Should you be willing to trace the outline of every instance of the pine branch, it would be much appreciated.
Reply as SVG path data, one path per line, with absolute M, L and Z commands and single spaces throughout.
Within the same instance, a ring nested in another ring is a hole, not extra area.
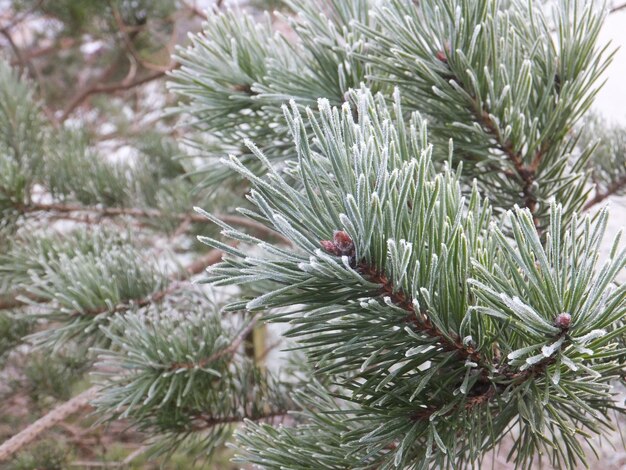
M 6 460 L 22 448 L 34 440 L 42 433 L 89 405 L 89 401 L 95 397 L 100 387 L 94 386 L 51 411 L 27 428 L 0 445 L 0 462 Z M 223 253 L 219 250 L 212 250 L 186 267 L 182 275 L 183 280 L 201 272 L 207 267 L 220 261 Z M 181 286 L 176 281 L 173 285 L 146 298 L 114 307 L 111 312 L 120 312 L 126 310 L 132 305 L 144 307 L 161 301 Z M 221 351 L 222 355 L 229 354 L 236 350 L 245 336 L 246 328 L 241 335 L 237 336 L 230 346 Z M 94 314 L 102 312 L 89 312 Z M 101 311 L 109 311 L 108 308 Z M 180 276 L 177 281 L 181 280 Z
M 413 300 L 409 298 L 384 275 L 374 268 L 365 264 L 361 263 L 359 269 L 370 281 L 381 285 L 381 295 L 388 296 L 395 305 L 405 310 L 409 315 L 406 321 L 411 324 L 414 330 L 434 339 L 442 346 L 444 351 L 455 352 L 462 361 L 471 360 L 477 364 L 477 371 L 480 378 L 476 383 L 477 392 L 471 389 L 467 392 L 468 398 L 462 407 L 466 410 L 470 410 L 475 407 L 484 405 L 511 386 L 522 386 L 526 381 L 536 379 L 545 373 L 548 366 L 555 363 L 555 358 L 551 356 L 543 359 L 529 368 L 519 372 L 511 369 L 505 364 L 499 366 L 497 356 L 492 364 L 485 360 L 481 354 L 470 345 L 465 345 L 459 335 L 444 332 L 438 329 L 429 318 L 428 310 L 415 311 Z M 432 414 L 440 410 L 448 404 L 444 404 L 440 407 L 434 406 L 416 412 L 411 416 L 416 420 L 428 420 Z M 569 328 L 563 328 L 552 340 L 557 341 L 562 337 L 566 337 Z M 456 406 L 445 413 L 451 414 L 459 410 L 460 406 Z
M 617 124 L 611 123 L 596 115 L 592 114 L 585 119 L 580 128 L 580 147 L 594 149 L 588 165 L 594 187 L 594 195 L 586 201 L 583 210 L 588 210 L 614 195 L 622 195 L 626 186 L 626 128 Z
M 220 261 L 222 254 L 221 250 L 211 250 L 186 267 L 183 272 L 172 279 L 172 284 L 166 289 L 154 293 L 147 297 L 131 300 L 115 306 L 111 309 L 107 307 L 81 312 L 75 312 L 73 316 L 84 315 L 97 315 L 105 312 L 109 312 L 113 313 L 127 310 L 133 306 L 138 307 L 144 307 L 154 303 L 162 302 L 168 296 L 175 292 L 183 286 L 182 281 L 200 273 L 207 267 Z M 0 310 L 4 310 L 23 307 L 28 305 L 33 302 L 40 303 L 47 302 L 49 298 L 39 297 L 29 292 L 14 292 L 0 296 Z
M 470 110 L 477 120 L 495 141 L 497 147 L 507 158 L 512 163 L 517 175 L 523 182 L 522 192 L 523 196 L 523 206 L 529 209 L 533 215 L 535 226 L 539 227 L 541 221 L 534 215 L 537 210 L 537 199 L 533 194 L 531 189 L 536 177 L 537 170 L 547 150 L 547 141 L 544 141 L 540 148 L 535 154 L 529 166 L 525 164 L 523 154 L 519 151 L 515 151 L 513 144 L 510 140 L 505 140 L 502 135 L 499 125 L 493 120 L 490 113 L 485 104 L 481 104 L 473 94 L 472 90 L 465 87 L 463 81 L 450 70 L 448 79 L 455 81 L 472 98 L 472 103 Z
M 149 296 L 137 299 L 133 299 L 117 305 L 112 308 L 108 307 L 102 307 L 97 309 L 75 312 L 69 316 L 95 316 L 104 313 L 114 314 L 126 311 L 132 308 L 144 308 L 150 305 L 161 303 L 167 298 L 179 290 L 185 285 L 182 281 L 200 273 L 208 267 L 220 261 L 223 253 L 219 250 L 212 250 L 187 267 L 183 270 L 182 277 L 178 276 L 173 278 L 167 288 L 153 293 Z
M 438 329 L 429 318 L 428 310 L 422 309 L 416 312 L 413 300 L 409 298 L 388 279 L 386 275 L 380 272 L 375 268 L 362 263 L 358 266 L 360 270 L 370 281 L 381 285 L 381 295 L 387 295 L 395 305 L 403 309 L 408 313 L 407 322 L 412 324 L 415 330 L 437 340 L 444 350 L 456 352 L 463 360 L 471 360 L 480 365 L 483 369 L 483 374 L 487 374 L 491 368 L 485 362 L 481 354 L 472 347 L 464 345 L 461 339 L 457 335 L 444 332 Z

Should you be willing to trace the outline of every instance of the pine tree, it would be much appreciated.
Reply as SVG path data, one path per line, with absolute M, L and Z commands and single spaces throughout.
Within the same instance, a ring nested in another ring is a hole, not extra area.
M 557 469 L 585 465 L 595 437 L 609 434 L 625 410 L 614 393 L 626 366 L 624 341 L 626 290 L 617 278 L 626 264 L 626 251 L 618 234 L 605 261 L 598 256 L 609 216 L 606 209 L 585 213 L 626 187 L 622 134 L 588 112 L 613 52 L 597 41 L 605 12 L 587 0 L 560 0 L 552 9 L 519 0 L 328 1 L 292 0 L 281 20 L 234 11 L 212 12 L 189 46 L 177 49 L 169 89 L 182 100 L 174 111 L 186 129 L 184 147 L 170 140 L 145 149 L 133 166 L 104 163 L 76 130 L 55 133 L 40 115 L 28 86 L 5 63 L 0 69 L 5 97 L 1 104 L 3 255 L 0 261 L 4 311 L 0 347 L 12 353 L 25 336 L 31 348 L 61 357 L 82 357 L 73 368 L 92 371 L 94 385 L 77 398 L 93 403 L 102 421 L 126 420 L 148 436 L 154 454 L 170 454 L 180 449 L 207 459 L 228 440 L 236 449 L 235 463 L 273 469 L 480 468 L 489 452 L 510 441 L 509 458 L 517 468 L 531 468 L 542 459 Z M 210 248 L 181 269 L 175 256 L 166 263 L 145 245 L 182 227 Z M 123 233 L 114 225 L 74 227 L 67 233 L 52 235 L 34 214 L 93 214 L 129 225 Z M 270 331 L 284 331 L 288 356 L 277 365 L 264 363 L 248 343 L 263 322 Z M 20 434 L 0 447 L 0 459 L 29 439 Z M 205 269 L 206 289 L 185 282 Z

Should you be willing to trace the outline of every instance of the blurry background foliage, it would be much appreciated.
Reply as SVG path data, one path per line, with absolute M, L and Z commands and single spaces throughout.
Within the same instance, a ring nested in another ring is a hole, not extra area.
M 194 205 L 228 207 L 220 202 L 244 194 L 225 187 L 218 194 L 204 190 L 196 171 L 202 160 L 180 138 L 192 134 L 178 114 L 164 112 L 175 104 L 175 97 L 165 89 L 167 74 L 179 66 L 172 58 L 176 46 L 188 44 L 188 33 L 198 32 L 211 4 L 179 0 L 0 0 L 0 154 L 0 424 L 0 443 L 90 385 L 89 373 L 96 356 L 87 346 L 109 344 L 104 333 L 86 342 L 84 328 L 97 332 L 98 325 L 107 323 L 107 303 L 113 300 L 119 313 L 138 308 L 133 301 L 191 289 L 195 308 L 214 313 L 213 301 L 195 293 L 186 282 L 187 275 L 200 273 L 204 247 L 195 241 L 195 235 L 214 230 L 191 210 Z M 27 448 L 0 468 L 27 470 L 76 468 L 116 464 L 129 468 L 200 468 L 202 463 L 183 450 L 166 459 L 156 458 L 148 463 L 143 430 L 130 430 L 124 421 L 92 428 L 95 418 L 77 417 L 55 428 L 45 439 Z M 79 282 L 82 287 L 62 310 L 45 307 L 59 289 Z M 281 1 L 255 0 L 245 7 L 254 14 L 280 7 Z M 222 449 L 215 458 L 219 468 L 229 468 L 230 450 Z M 70 324 L 51 339 L 44 332 L 70 319 Z M 35 352 L 23 340 L 29 335 L 41 348 Z M 97 321 L 75 315 L 77 307 L 85 315 L 97 314 Z M 99 277 L 104 271 L 110 276 L 106 286 Z M 24 315 L 23 307 L 33 308 L 35 315 Z M 184 292 L 177 299 L 185 303 Z

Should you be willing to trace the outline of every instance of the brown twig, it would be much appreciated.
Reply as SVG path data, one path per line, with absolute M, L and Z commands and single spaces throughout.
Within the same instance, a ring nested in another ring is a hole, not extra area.
M 620 178 L 612 183 L 607 187 L 605 191 L 598 191 L 596 185 L 596 192 L 593 198 L 588 200 L 583 207 L 583 211 L 586 211 L 590 209 L 594 206 L 600 203 L 616 193 L 620 190 L 626 187 L 626 174 Z
M 611 8 L 610 7 L 609 14 L 612 14 L 620 11 L 626 9 L 626 3 L 615 6 Z
M 90 96 L 94 94 L 105 94 L 128 90 L 165 76 L 166 72 L 173 70 L 178 67 L 178 64 L 174 64 L 166 69 L 154 71 L 129 82 L 124 81 L 106 84 L 102 83 L 105 79 L 106 73 L 99 79 L 79 91 L 70 101 L 59 118 L 59 121 L 62 122 L 66 120 L 72 112 Z
M 143 59 L 133 44 L 131 36 L 129 33 L 133 31 L 132 27 L 125 24 L 121 15 L 113 2 L 110 2 L 113 17 L 122 37 L 125 47 L 134 59 L 145 68 L 149 70 L 164 72 L 171 70 L 171 65 L 164 66 L 162 65 L 152 63 Z

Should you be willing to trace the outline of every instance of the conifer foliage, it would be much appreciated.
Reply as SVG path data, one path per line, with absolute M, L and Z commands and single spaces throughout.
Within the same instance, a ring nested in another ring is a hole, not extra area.
M 612 399 L 610 382 L 620 375 L 624 294 L 614 279 L 626 262 L 617 239 L 608 263 L 597 267 L 598 250 L 608 215 L 602 211 L 594 220 L 577 215 L 585 202 L 591 146 L 579 145 L 573 126 L 589 108 L 610 55 L 595 43 L 603 16 L 590 3 L 561 1 L 551 17 L 529 3 L 443 1 L 407 2 L 332 2 L 317 9 L 308 2 L 293 2 L 297 57 L 294 69 L 279 60 L 281 35 L 263 38 L 278 45 L 261 58 L 251 36 L 235 36 L 238 52 L 228 66 L 246 69 L 250 49 L 267 65 L 263 78 L 244 84 L 264 121 L 287 123 L 249 145 L 221 163 L 249 180 L 251 208 L 240 212 L 275 229 L 291 242 L 290 249 L 253 239 L 209 215 L 227 237 L 258 247 L 252 256 L 247 249 L 229 248 L 215 238 L 201 240 L 227 253 L 223 262 L 209 269 L 208 283 L 219 285 L 272 282 L 260 296 L 234 302 L 230 308 L 264 311 L 268 321 L 290 322 L 287 334 L 303 349 L 315 375 L 332 383 L 311 388 L 317 400 L 302 396 L 303 422 L 294 428 L 251 425 L 239 433 L 244 451 L 241 458 L 267 468 L 306 468 L 302 455 L 310 456 L 310 468 L 469 468 L 512 431 L 518 436 L 509 458 L 523 468 L 541 453 L 557 467 L 570 467 L 585 459 L 581 441 L 609 426 L 609 413 L 620 405 Z M 240 21 L 224 16 L 215 18 L 192 48 L 182 53 L 187 63 L 175 76 L 191 100 L 192 116 L 200 117 L 219 109 L 203 96 L 217 91 L 204 72 L 200 51 L 214 50 L 222 40 L 211 32 Z M 200 129 L 239 125 L 237 108 L 227 114 L 198 122 Z M 289 97 L 290 105 L 278 117 L 278 104 Z M 359 82 L 368 88 L 350 91 Z
M 185 146 L 167 138 L 141 146 L 137 160 L 127 166 L 100 159 L 80 133 L 65 127 L 57 134 L 41 117 L 27 85 L 3 62 L 0 74 L 11 87 L 0 104 L 0 209 L 2 217 L 0 360 L 25 342 L 32 349 L 58 355 L 79 351 L 81 368 L 93 371 L 92 403 L 101 421 L 123 420 L 148 436 L 154 455 L 170 455 L 180 449 L 208 461 L 227 441 L 235 449 L 234 464 L 269 469 L 376 469 L 480 468 L 489 452 L 503 451 L 516 468 L 532 468 L 540 459 L 559 469 L 585 465 L 597 439 L 619 426 L 625 410 L 614 391 L 626 373 L 626 287 L 617 280 L 626 265 L 626 249 L 618 234 L 606 259 L 599 257 L 609 215 L 606 209 L 585 212 L 626 187 L 622 132 L 588 115 L 612 52 L 597 40 L 605 13 L 591 0 L 558 0 L 549 8 L 520 0 L 326 1 L 290 0 L 284 17 L 263 19 L 237 11 L 212 11 L 198 34 L 176 52 L 168 86 L 181 100 L 173 113 L 186 125 Z M 172 234 L 202 233 L 192 263 L 181 268 L 178 261 L 145 246 Z M 94 213 L 115 223 L 51 234 L 34 215 L 74 216 Z M 281 333 L 285 357 L 265 363 L 250 339 L 261 328 Z M 20 438 L 0 446 L 0 462 Z M 186 282 L 206 269 L 199 287 Z M 120 220 L 131 228 L 119 233 Z
M 251 143 L 250 150 L 266 165 L 266 176 L 255 176 L 235 158 L 223 162 L 251 181 L 250 200 L 256 209 L 245 213 L 274 228 L 293 243 L 289 250 L 257 241 L 210 216 L 231 239 L 259 245 L 255 257 L 240 249 L 230 249 L 223 262 L 209 269 L 208 281 L 217 286 L 269 280 L 275 286 L 244 304 L 250 311 L 291 307 L 287 311 L 268 315 L 268 321 L 289 321 L 288 335 L 298 341 L 317 374 L 333 377 L 332 386 L 315 390 L 329 407 L 307 409 L 304 425 L 276 430 L 253 425 L 251 435 L 241 432 L 249 459 L 267 468 L 296 468 L 302 447 L 328 463 L 327 468 L 462 467 L 478 463 L 484 451 L 498 444 L 507 431 L 517 428 L 524 443 L 511 456 L 521 466 L 527 466 L 538 452 L 546 452 L 556 466 L 573 466 L 583 454 L 575 432 L 601 432 L 610 411 L 616 406 L 608 382 L 620 375 L 622 319 L 626 306 L 625 290 L 612 282 L 626 262 L 626 253 L 615 244 L 610 260 L 597 268 L 597 252 L 607 219 L 604 212 L 593 223 L 588 217 L 564 227 L 562 206 L 553 203 L 548 227 L 542 239 L 528 209 L 516 208 L 504 218 L 505 232 L 475 188 L 463 197 L 457 171 L 435 171 L 425 123 L 417 114 L 405 125 L 398 100 L 390 112 L 383 97 L 362 89 L 356 95 L 358 122 L 348 104 L 339 109 L 320 99 L 319 117 L 310 111 L 306 126 L 295 103 L 285 112 L 298 157 L 297 169 L 287 174 L 298 183 L 290 184 Z M 331 438 L 339 445 L 314 440 L 336 426 L 340 432 Z M 202 238 L 213 247 L 226 248 L 220 241 Z M 348 408 L 338 407 L 332 398 L 349 402 Z M 267 451 L 269 436 L 279 450 Z M 243 301 L 235 301 L 229 308 L 243 308 Z M 314 130 L 310 140 L 303 131 L 308 127 Z M 324 413 L 324 423 L 316 421 L 316 413 Z M 308 468 L 320 468 L 317 460 Z

